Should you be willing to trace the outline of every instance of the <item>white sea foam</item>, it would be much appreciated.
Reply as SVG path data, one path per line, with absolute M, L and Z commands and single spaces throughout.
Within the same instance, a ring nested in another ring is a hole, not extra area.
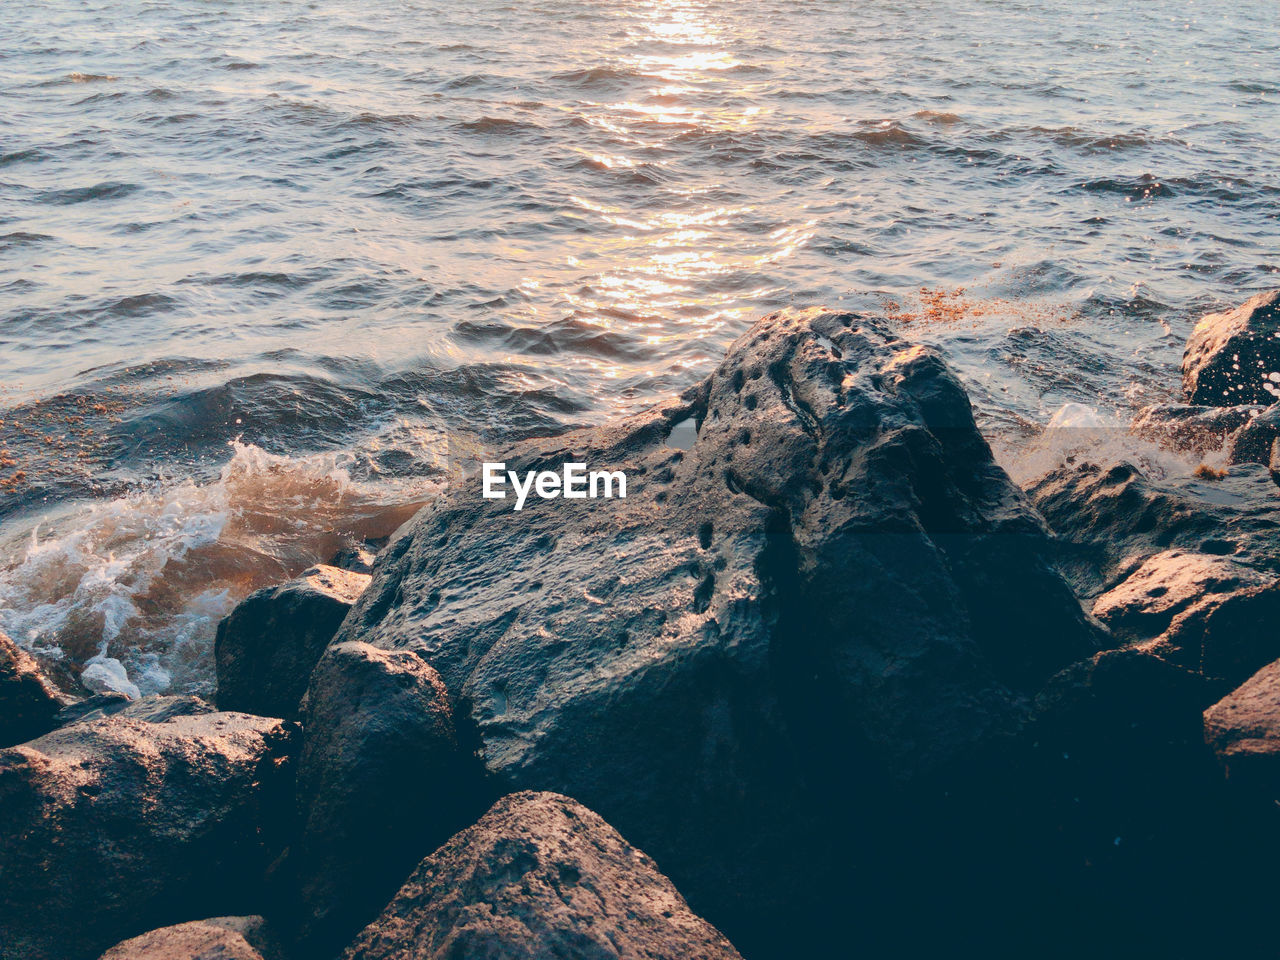
M 322 454 L 300 457 L 275 456 L 251 445 L 236 443 L 232 457 L 216 481 L 163 483 L 119 499 L 72 509 L 9 541 L 13 561 L 0 569 L 0 626 L 24 647 L 68 669 L 91 691 L 116 690 L 132 696 L 160 692 L 209 692 L 212 688 L 211 642 L 218 620 L 250 591 L 287 578 L 354 541 L 389 534 L 432 494 L 433 485 L 422 480 L 413 489 L 351 479 L 352 454 Z

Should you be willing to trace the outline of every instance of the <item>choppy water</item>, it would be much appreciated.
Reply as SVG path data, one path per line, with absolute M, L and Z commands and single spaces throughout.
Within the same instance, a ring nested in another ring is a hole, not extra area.
M 886 312 L 943 348 L 968 379 L 990 438 L 1010 457 L 1069 402 L 1122 422 L 1136 405 L 1172 395 L 1184 337 L 1197 315 L 1278 282 L 1280 42 L 1274 2 L 905 0 L 440 3 L 10 0 L 0 35 L 0 509 L 5 520 L 0 626 L 74 670 L 96 654 L 100 682 L 154 689 L 206 689 L 211 625 L 244 591 L 325 557 L 346 538 L 384 534 L 434 490 L 445 432 L 472 431 L 493 440 L 603 419 L 693 383 L 755 316 L 780 305 L 819 303 Z

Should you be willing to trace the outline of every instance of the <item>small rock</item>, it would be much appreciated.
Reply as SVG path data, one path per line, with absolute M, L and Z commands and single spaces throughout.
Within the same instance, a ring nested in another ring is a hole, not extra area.
M 219 917 L 184 923 L 151 931 L 118 944 L 103 954 L 99 960 L 277 960 L 280 953 L 262 917 L 257 916 Z
M 44 734 L 55 726 L 58 712 L 66 706 L 71 699 L 57 691 L 42 673 L 34 658 L 18 646 L 4 633 L 0 631 L 0 747 L 23 742 Z
M 1182 363 L 1184 399 L 1189 403 L 1216 406 L 1234 406 L 1242 404 L 1271 405 L 1280 395 L 1280 289 L 1259 294 L 1233 310 L 1205 316 L 1196 325 L 1188 341 Z
M 241 711 L 265 716 L 294 717 L 312 670 L 351 607 L 368 584 L 370 576 L 320 564 L 307 570 L 302 576 L 283 585 L 263 589 L 246 598 L 219 625 L 215 641 L 217 681 L 216 701 L 220 709 Z
M 739 954 L 718 930 L 691 912 L 684 899 L 648 856 L 631 846 L 598 815 L 563 795 L 526 792 L 504 796 L 483 818 L 422 861 L 385 910 L 347 949 L 343 960 L 445 960 L 464 957 L 509 960 L 659 960 L 739 960 Z
M 145 701 L 108 716 L 76 722 L 0 754 L 0 858 L 5 894 L 0 906 L 5 955 L 30 960 L 79 960 L 94 957 L 123 938 L 210 910 L 234 912 L 256 888 L 266 860 L 262 836 L 273 828 L 268 816 L 287 784 L 282 770 L 292 746 L 292 727 L 279 720 L 232 713 L 172 713 L 200 709 L 194 698 L 172 698 L 181 702 L 164 707 Z M 169 711 L 170 718 L 161 723 L 142 719 Z
M 299 939 L 313 947 L 337 949 L 377 913 L 417 862 L 485 807 L 476 794 L 480 765 L 460 751 L 447 692 L 437 673 L 414 651 L 385 651 L 357 641 L 332 645 L 318 662 L 300 712 L 306 736 L 298 765 L 297 796 L 303 832 L 289 855 L 286 875 L 301 893 Z
M 1240 687 L 1206 710 L 1203 715 L 1205 738 L 1225 767 L 1231 779 L 1261 786 L 1275 794 L 1280 791 L 1280 659 L 1262 668 Z

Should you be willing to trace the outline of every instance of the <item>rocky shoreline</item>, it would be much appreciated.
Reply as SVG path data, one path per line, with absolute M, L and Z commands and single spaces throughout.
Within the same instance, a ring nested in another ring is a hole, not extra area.
M 616 424 L 518 444 L 503 454 L 514 470 L 546 469 L 573 460 L 628 473 L 629 497 L 590 505 L 532 500 L 518 516 L 461 481 L 396 534 L 368 570 L 359 556 L 250 597 L 218 628 L 216 708 L 193 697 L 80 697 L 58 689 L 29 655 L 0 636 L 0 956 L 5 960 L 395 958 L 916 956 L 936 952 L 1202 956 L 1265 934 L 1277 889 L 1258 867 L 1279 850 L 1280 734 L 1280 291 L 1199 323 L 1183 360 L 1185 403 L 1144 410 L 1134 431 L 1223 463 L 1176 484 L 1124 463 L 1066 464 L 1021 491 L 990 455 L 963 388 L 936 351 L 901 339 L 882 319 L 814 309 L 760 319 L 705 382 L 667 404 Z

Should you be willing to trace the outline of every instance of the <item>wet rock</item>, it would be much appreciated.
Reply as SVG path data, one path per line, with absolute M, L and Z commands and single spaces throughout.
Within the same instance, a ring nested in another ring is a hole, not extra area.
M 15 644 L 6 634 L 0 631 L 0 746 L 8 746 L 38 737 L 55 726 L 57 714 L 71 699 L 57 690 L 42 673 L 34 658 Z
M 1265 408 L 1257 405 L 1217 406 L 1175 404 L 1161 404 L 1143 408 L 1133 421 L 1132 428 L 1135 434 L 1170 449 L 1202 456 L 1222 449 L 1234 433 L 1251 422 Z
M 615 425 L 522 444 L 502 455 L 508 470 L 559 469 L 567 461 L 627 473 L 627 499 L 531 500 L 516 514 L 511 500 L 482 500 L 479 479 L 461 479 L 382 554 L 374 581 L 346 620 L 338 638 L 422 652 L 476 727 L 487 767 L 506 789 L 553 789 L 585 802 L 656 857 L 694 904 L 743 944 L 798 949 L 840 894 L 825 880 L 866 836 L 860 827 L 833 838 L 830 822 L 863 823 L 850 807 L 917 779 L 945 786 L 976 775 L 972 758 L 1014 737 L 1026 719 L 1030 693 L 1067 664 L 1095 652 L 1099 636 L 1060 577 L 1049 569 L 1050 538 L 1041 519 L 997 464 L 976 428 L 965 391 L 933 350 L 899 340 L 877 321 L 850 314 L 805 311 L 768 316 L 735 344 L 714 375 L 682 399 Z M 691 420 L 694 437 L 676 430 Z
M 278 960 L 281 955 L 262 917 L 258 916 L 218 917 L 161 928 L 120 943 L 103 954 L 100 960 Z
M 1029 487 L 1027 492 L 1059 537 L 1058 565 L 1081 596 L 1094 597 L 1122 581 L 1150 556 L 1174 548 L 1193 553 L 1228 557 L 1265 574 L 1280 576 L 1280 501 L 1265 470 L 1246 465 L 1232 469 L 1227 476 L 1214 480 L 1188 478 L 1158 479 L 1147 476 L 1135 465 L 1123 462 L 1104 466 L 1093 464 L 1067 465 L 1056 469 Z
M 1271 405 L 1280 394 L 1280 289 L 1258 294 L 1233 310 L 1205 316 L 1198 322 L 1189 339 L 1182 362 L 1183 392 L 1187 403 L 1217 406 L 1234 406 L 1242 404 Z
M 5 930 L 5 955 L 31 960 L 75 960 L 93 957 L 123 938 L 203 912 L 235 912 L 256 887 L 264 864 L 263 841 L 293 737 L 288 725 L 279 720 L 237 714 L 200 712 L 194 698 L 177 698 L 181 709 L 198 711 L 152 723 L 142 716 L 156 716 L 157 705 L 143 702 L 109 716 L 76 722 L 0 754 L 0 858 L 6 894 L 0 904 L 0 929 Z
M 1258 657 L 1265 657 L 1272 646 L 1264 623 L 1248 627 L 1250 613 L 1220 612 L 1220 608 L 1238 608 L 1259 613 L 1267 602 L 1265 588 L 1276 579 L 1233 559 L 1174 549 L 1148 556 L 1129 576 L 1094 602 L 1092 613 L 1118 636 L 1131 641 L 1144 641 L 1143 650 L 1195 671 L 1206 669 L 1211 676 L 1238 673 L 1238 663 L 1255 663 Z M 1243 619 L 1243 629 L 1220 626 Z M 1216 626 L 1210 641 L 1210 623 Z
M 1273 462 L 1278 439 L 1280 439 L 1280 404 L 1273 406 L 1258 416 L 1252 418 L 1232 436 L 1231 441 L 1229 459 L 1232 464 L 1253 463 L 1269 465 Z
M 300 713 L 306 736 L 297 771 L 297 795 L 303 831 L 290 853 L 281 881 L 299 890 L 297 938 L 316 949 L 339 948 L 382 908 L 418 861 L 485 808 L 478 794 L 479 764 L 459 747 L 448 697 L 440 677 L 412 650 L 382 650 L 357 641 L 330 646 L 317 665 Z
M 420 864 L 381 915 L 365 929 L 345 953 L 344 960 L 443 960 L 459 956 L 528 960 L 555 957 L 564 960 L 650 960 L 656 958 L 714 960 L 736 960 L 740 955 L 722 934 L 692 912 L 679 893 L 648 856 L 631 846 L 598 815 L 568 798 L 554 794 L 522 792 L 502 798 L 477 824 L 461 832 Z
M 98 719 L 122 711 L 134 702 L 128 695 L 117 691 L 111 691 L 98 694 L 93 694 L 81 700 L 75 701 L 62 708 L 57 715 L 55 726 L 59 727 L 86 719 Z
M 307 570 L 301 577 L 282 585 L 261 590 L 244 599 L 219 625 L 215 641 L 217 681 L 216 701 L 220 709 L 241 711 L 266 716 L 294 717 L 311 672 L 345 615 L 370 581 L 367 575 L 320 564 Z
M 1204 734 L 1232 780 L 1263 788 L 1274 798 L 1280 798 L 1280 660 L 1262 668 L 1245 683 L 1204 712 Z

